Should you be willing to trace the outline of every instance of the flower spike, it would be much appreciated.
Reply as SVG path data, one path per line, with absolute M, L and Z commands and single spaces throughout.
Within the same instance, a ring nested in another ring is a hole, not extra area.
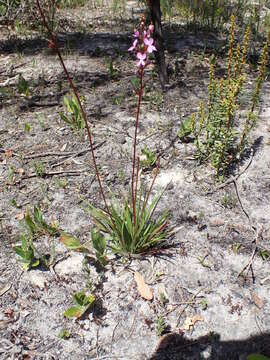
M 139 30 L 137 29 L 134 31 L 133 38 L 135 38 L 132 45 L 128 50 L 129 52 L 136 51 L 136 58 L 137 56 L 136 66 L 141 70 L 142 70 L 150 63 L 147 58 L 148 54 L 152 53 L 157 50 L 155 46 L 154 45 L 154 40 L 151 36 L 154 30 L 154 25 L 152 24 L 149 25 L 147 29 L 145 26 L 144 19 L 143 17 L 141 21 Z

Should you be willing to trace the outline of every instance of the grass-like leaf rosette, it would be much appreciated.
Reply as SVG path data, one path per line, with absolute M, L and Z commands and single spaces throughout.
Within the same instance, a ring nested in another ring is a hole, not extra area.
M 123 201 L 118 201 L 114 195 L 112 195 L 112 202 L 109 208 L 111 216 L 105 211 L 88 204 L 87 209 L 86 209 L 91 215 L 97 227 L 98 231 L 109 235 L 109 245 L 115 253 L 119 253 L 123 255 L 132 254 L 137 254 L 145 252 L 151 248 L 156 246 L 162 242 L 166 237 L 168 233 L 168 224 L 169 212 L 165 211 L 162 215 L 154 219 L 154 212 L 163 193 L 156 195 L 151 202 L 148 200 L 148 196 L 143 197 L 142 189 L 136 199 L 136 223 L 133 222 L 133 206 L 131 196 L 127 198 L 124 197 Z

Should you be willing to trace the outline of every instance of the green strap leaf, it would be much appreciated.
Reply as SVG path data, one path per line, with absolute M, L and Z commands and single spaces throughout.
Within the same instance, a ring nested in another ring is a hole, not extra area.
M 69 250 L 71 250 L 84 253 L 89 253 L 89 249 L 82 245 L 78 239 L 67 233 L 61 233 L 60 240 Z

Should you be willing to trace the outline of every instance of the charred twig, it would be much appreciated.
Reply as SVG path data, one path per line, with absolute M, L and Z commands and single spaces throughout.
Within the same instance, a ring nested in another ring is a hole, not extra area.
M 76 153 L 72 153 L 68 154 L 66 153 L 67 156 L 59 162 L 58 163 L 52 162 L 51 165 L 52 168 L 56 167 L 61 165 L 67 161 L 76 157 L 81 156 L 88 152 L 90 149 L 90 147 L 79 151 Z M 106 141 L 104 139 L 104 141 L 94 146 L 94 150 L 98 149 L 100 147 L 105 144 Z
M 120 319 L 116 324 L 112 332 L 111 342 L 110 349 L 110 353 L 112 353 L 112 350 L 114 338 L 116 329 L 120 323 Z
M 32 154 L 24 156 L 24 159 L 29 160 L 27 159 L 32 159 L 41 157 L 56 156 L 62 156 L 64 157 L 69 156 L 74 154 L 74 152 L 55 152 L 49 151 L 49 152 L 34 154 Z
M 42 153 L 34 154 L 36 153 L 24 156 L 24 159 L 32 159 L 40 157 L 57 156 L 70 157 L 68 156 L 76 157 L 84 154 L 88 152 L 90 148 L 89 147 L 81 150 L 77 152 L 55 152 L 51 151 Z M 101 146 L 106 142 L 104 141 L 94 146 L 94 149 L 96 149 Z M 0 150 L 1 152 L 1 148 Z
M 22 180 L 31 179 L 31 178 L 40 177 L 44 178 L 47 177 L 58 175 L 77 176 L 86 171 L 87 171 L 87 169 L 83 169 L 81 170 L 67 170 L 51 172 L 46 172 L 41 176 L 35 173 L 30 174 L 22 177 L 22 178 L 15 182 L 15 185 L 19 184 Z
M 263 238 L 262 237 L 263 227 L 261 226 L 259 230 L 258 228 L 257 235 L 255 241 L 255 243 L 253 251 L 249 261 L 248 262 L 244 267 L 238 274 L 237 277 L 238 277 L 242 276 L 245 271 L 247 271 L 246 273 L 246 277 L 248 274 L 250 270 L 252 272 L 253 284 L 255 281 L 255 279 L 253 271 L 253 261 L 255 256 L 258 249 L 258 245 L 259 239 Z
M 252 225 L 250 217 L 248 213 L 243 206 L 240 196 L 240 194 L 239 194 L 237 185 L 236 180 L 233 180 L 233 182 L 235 189 L 238 200 L 241 208 L 244 214 L 245 214 L 249 221 L 250 225 L 254 232 L 255 230 L 256 232 L 256 227 L 253 225 Z
M 20 110 L 24 110 L 28 108 L 35 107 L 51 107 L 58 106 L 59 104 L 59 102 L 43 102 L 45 103 L 33 101 L 28 101 L 21 105 L 20 106 Z
M 64 256 L 59 259 L 52 264 L 51 268 L 56 276 L 59 277 L 59 276 L 56 271 L 55 269 L 56 265 L 60 263 L 60 262 L 65 260 L 70 257 L 70 254 L 68 254 Z
M 138 316 L 138 310 L 137 310 L 134 316 L 134 318 L 130 329 L 129 334 L 127 338 L 127 339 L 131 338 L 132 335 L 135 329 L 137 314 Z

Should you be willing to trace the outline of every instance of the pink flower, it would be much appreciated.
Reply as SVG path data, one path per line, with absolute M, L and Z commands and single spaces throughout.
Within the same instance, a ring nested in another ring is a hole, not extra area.
M 157 51 L 156 47 L 153 44 L 154 41 L 153 38 L 144 38 L 144 43 L 147 47 L 147 51 L 148 53 L 152 53 L 153 51 Z
M 154 31 L 154 25 L 152 24 L 150 24 L 148 28 L 149 31 L 152 32 Z
M 128 50 L 129 51 L 133 51 L 136 47 L 138 43 L 138 39 L 135 39 L 132 45 Z
M 132 46 L 128 49 L 129 52 L 136 51 L 136 55 L 137 59 L 136 61 L 136 65 L 141 71 L 150 63 L 148 60 L 148 54 L 154 52 L 152 51 L 157 51 L 156 47 L 154 45 L 154 41 L 152 37 L 151 39 L 151 34 L 154 30 L 154 25 L 149 25 L 146 29 L 144 22 L 145 21 L 141 21 L 140 26 L 140 28 L 134 30 Z
M 137 55 L 137 59 L 138 59 L 136 63 L 137 67 L 144 67 L 146 64 L 145 59 L 146 61 L 146 53 L 144 53 L 138 52 Z

